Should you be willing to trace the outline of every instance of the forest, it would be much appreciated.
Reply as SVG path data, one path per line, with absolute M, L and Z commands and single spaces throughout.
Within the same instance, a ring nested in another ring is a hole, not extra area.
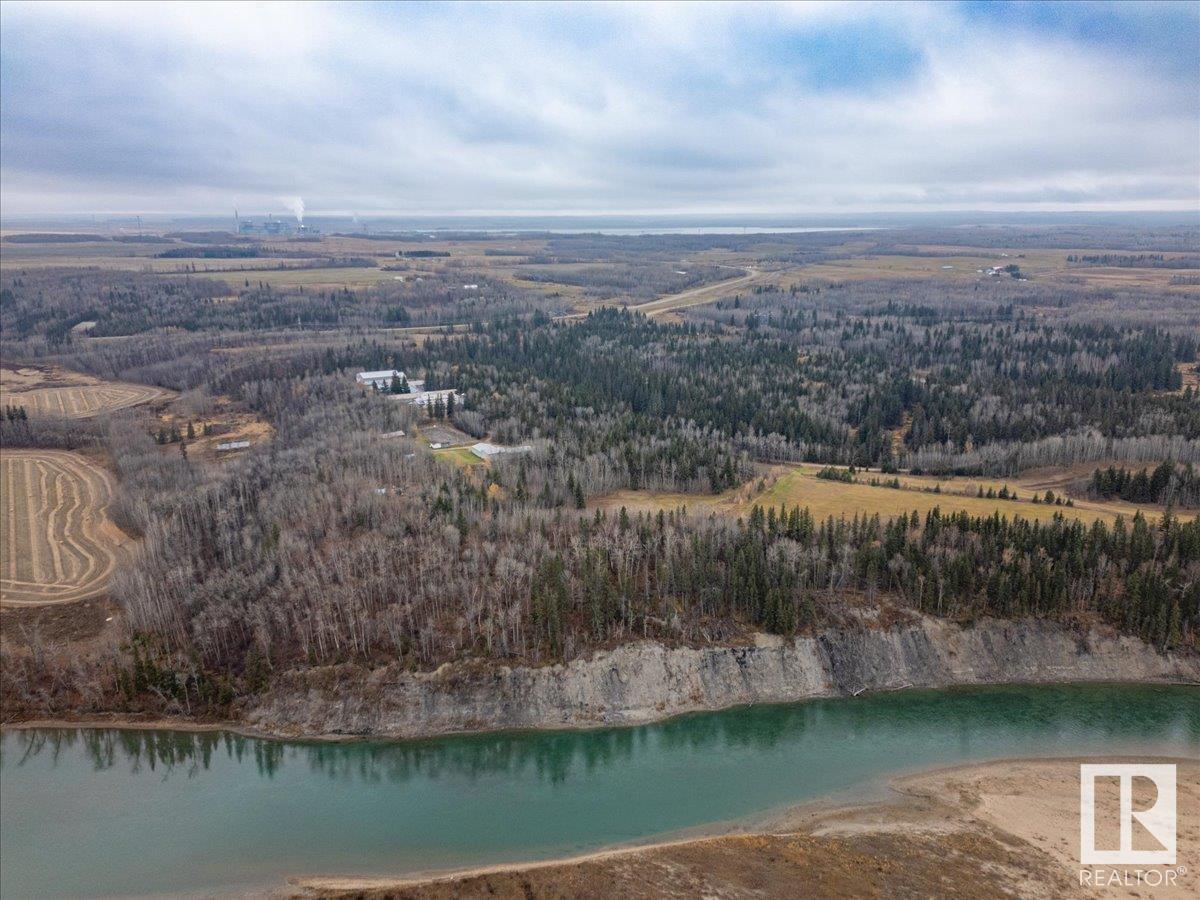
M 807 266 L 848 252 L 827 234 L 780 240 L 741 236 L 630 237 L 553 236 L 538 246 L 545 259 L 585 261 L 573 274 L 542 272 L 537 253 L 487 255 L 495 267 L 407 250 L 398 275 L 355 287 L 88 268 L 6 267 L 0 279 L 4 361 L 177 391 L 170 403 L 72 421 L 27 416 L 17 393 L 4 396 L 3 445 L 80 450 L 106 459 L 120 484 L 111 519 L 139 545 L 110 580 L 120 635 L 79 655 L 56 653 L 34 630 L 3 644 L 3 697 L 17 709 L 202 711 L 221 716 L 294 667 L 400 665 L 425 671 L 452 660 L 544 664 L 642 638 L 691 645 L 743 640 L 756 629 L 789 636 L 839 624 L 847 605 L 866 604 L 955 619 L 1040 617 L 1116 629 L 1166 649 L 1196 648 L 1200 619 L 1200 526 L 1186 511 L 1199 506 L 1200 397 L 1186 374 L 1196 365 L 1200 321 L 1193 296 L 1137 287 L 1099 288 L 1062 280 L 873 278 L 843 281 L 804 277 Z M 819 478 L 841 481 L 927 474 L 1008 478 L 1039 467 L 1087 468 L 1047 503 L 1106 497 L 1147 506 L 1113 522 L 1022 518 L 1013 503 L 986 517 L 945 512 L 816 518 L 805 506 L 742 505 L 735 516 L 689 509 L 689 499 L 749 496 L 770 465 L 823 465 Z M 686 254 L 729 252 L 754 279 L 714 300 L 658 314 L 635 309 L 644 298 L 730 277 Z M 220 409 L 265 423 L 271 437 L 242 455 L 215 461 L 187 451 Z M 359 389 L 355 372 L 393 368 L 431 388 L 455 388 L 462 400 L 427 415 L 390 393 Z M 418 437 L 434 424 L 528 452 L 463 466 Z M 1101 245 L 1105 253 L 1176 251 L 1188 241 L 1149 232 Z M 603 501 L 622 492 L 674 497 L 654 514 Z M 917 232 L 879 236 L 880 250 L 927 239 Z M 1006 246 L 1044 246 L 1045 234 L 1005 234 Z M 625 303 L 593 303 L 616 292 Z

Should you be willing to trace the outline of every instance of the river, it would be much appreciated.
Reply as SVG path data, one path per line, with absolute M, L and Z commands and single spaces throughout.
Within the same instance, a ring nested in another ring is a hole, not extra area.
M 1200 688 L 1146 685 L 1066 685 L 917 691 L 694 714 L 643 727 L 581 731 L 500 733 L 413 741 L 312 742 L 263 740 L 222 732 L 86 729 L 6 730 L 0 740 L 0 890 L 4 897 L 115 896 L 225 891 L 279 886 L 286 875 L 383 875 L 564 855 L 758 814 L 827 795 L 856 800 L 884 794 L 888 777 L 909 770 L 1011 756 L 1135 753 L 1200 756 Z

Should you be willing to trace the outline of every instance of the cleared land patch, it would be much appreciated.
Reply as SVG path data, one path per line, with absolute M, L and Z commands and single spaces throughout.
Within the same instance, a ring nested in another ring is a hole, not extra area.
M 173 392 L 152 386 L 117 382 L 105 382 L 83 374 L 59 370 L 26 367 L 22 368 L 7 368 L 0 372 L 0 404 L 24 407 L 28 414 L 33 417 L 88 418 L 103 412 L 123 409 L 171 397 Z
M 469 448 L 461 447 L 454 447 L 433 451 L 438 458 L 450 461 L 463 468 L 469 469 L 475 467 L 488 465 L 485 461 L 472 453 Z
M 868 254 L 818 263 L 803 267 L 805 277 L 841 281 L 853 281 L 885 278 L 963 280 L 977 280 L 988 277 L 981 273 L 991 267 L 1016 264 L 1025 278 L 1115 288 L 1142 288 L 1194 294 L 1199 289 L 1194 285 L 1176 284 L 1173 276 L 1193 274 L 1195 269 L 1163 267 L 1109 267 L 1074 264 L 1067 257 L 1099 252 L 1094 250 L 948 247 L 935 245 L 911 245 L 912 254 Z M 1174 257 L 1186 255 L 1167 253 L 1166 264 Z
M 0 604 L 22 606 L 69 602 L 91 597 L 104 592 L 121 546 L 128 540 L 106 516 L 113 494 L 113 482 L 108 474 L 79 454 L 69 452 L 35 450 L 0 452 L 0 485 L 3 489 L 2 519 L 0 526 Z
M 938 508 L 944 513 L 966 512 L 974 516 L 1000 515 L 1042 521 L 1052 520 L 1056 514 L 1086 522 L 1100 521 L 1111 525 L 1119 515 L 1130 520 L 1138 511 L 1152 519 L 1162 514 L 1159 508 L 1116 501 L 1097 501 L 1074 498 L 1071 507 L 1032 502 L 1033 493 L 1043 494 L 1050 482 L 1044 479 L 1019 477 L 1006 481 L 984 478 L 940 478 L 902 474 L 893 476 L 859 470 L 854 483 L 816 477 L 822 466 L 808 464 L 772 467 L 768 474 L 731 491 L 716 495 L 624 490 L 594 498 L 588 506 L 611 510 L 625 506 L 630 512 L 668 510 L 684 507 L 695 514 L 716 514 L 734 517 L 748 515 L 753 507 L 806 506 L 818 520 L 830 517 L 878 514 L 885 519 L 915 511 L 922 515 Z M 1019 500 L 977 497 L 979 488 L 997 491 L 1004 487 L 1017 493 Z M 1190 519 L 1195 515 L 1189 511 L 1177 511 L 1176 519 Z M 895 478 L 901 483 L 899 488 L 886 485 Z

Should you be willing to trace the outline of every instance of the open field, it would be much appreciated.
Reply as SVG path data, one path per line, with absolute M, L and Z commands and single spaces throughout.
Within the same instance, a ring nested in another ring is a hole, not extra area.
M 899 489 L 860 482 L 848 483 L 818 478 L 812 469 L 792 469 L 781 475 L 751 502 L 764 506 L 805 506 L 811 509 L 815 517 L 869 515 L 877 513 L 886 518 L 916 511 L 923 515 L 937 507 L 946 513 L 966 512 L 975 516 L 988 516 L 994 513 L 1047 522 L 1059 514 L 1087 522 L 1100 521 L 1111 523 L 1120 515 L 1130 516 L 1131 512 L 1114 504 L 1077 500 L 1073 507 L 1031 503 L 1032 492 L 1019 492 L 1021 500 L 986 499 L 975 496 L 973 488 L 983 483 L 985 490 L 997 482 L 961 480 L 961 488 L 950 489 L 944 486 L 939 494 L 925 489 L 915 476 L 905 476 L 900 482 L 909 486 Z M 929 486 L 937 483 L 937 479 L 929 479 Z M 875 477 L 859 475 L 860 480 Z M 877 476 L 882 480 L 889 476 Z
M 29 415 L 35 417 L 88 418 L 103 412 L 127 408 L 175 396 L 172 391 L 146 385 L 103 381 L 88 375 L 53 366 L 11 366 L 0 369 L 0 405 L 23 406 Z
M 3 562 L 0 566 L 0 604 L 22 606 L 61 603 L 92 597 L 103 592 L 117 559 L 118 550 L 128 540 L 108 518 L 106 512 L 113 494 L 113 482 L 108 474 L 79 454 L 62 451 L 0 451 L 0 484 L 3 488 L 3 518 L 0 536 Z
M 255 287 L 261 282 L 275 287 L 296 286 L 331 288 L 368 286 L 380 282 L 389 281 L 396 277 L 396 273 L 383 270 L 377 267 L 316 267 L 312 268 L 295 268 L 247 269 L 236 271 L 190 273 L 190 277 L 202 276 L 225 281 L 232 287 L 243 287 L 246 281 Z
M 864 255 L 806 266 L 802 273 L 807 277 L 839 281 L 887 278 L 965 280 L 979 280 L 982 276 L 980 270 L 1011 264 L 1019 266 L 1023 276 L 1032 280 L 1087 284 L 1094 287 L 1149 288 L 1200 295 L 1200 286 L 1171 284 L 1172 277 L 1181 273 L 1190 274 L 1195 270 L 1151 267 L 1111 267 L 1072 264 L 1067 257 L 1098 253 L 1096 250 L 975 248 L 914 245 L 911 250 L 925 255 Z M 1166 253 L 1167 258 L 1186 255 Z
M 103 412 L 128 408 L 172 396 L 170 392 L 150 386 L 114 383 L 54 388 L 41 388 L 17 393 L 3 392 L 3 405 L 24 406 L 30 416 L 73 418 L 88 418 Z
M 0 366 L 0 392 L 16 392 L 48 387 L 64 387 L 101 384 L 100 380 L 89 375 L 69 370 L 59 366 L 31 365 L 27 366 L 15 365 Z
M 1084 474 L 1082 470 L 1061 473 L 1039 470 L 1008 480 L 981 478 L 940 478 L 902 474 L 895 476 L 859 471 L 855 484 L 815 477 L 822 466 L 811 464 L 772 467 L 765 476 L 718 495 L 644 491 L 619 491 L 594 498 L 588 505 L 593 508 L 654 512 L 685 507 L 694 514 L 709 515 L 746 516 L 756 504 L 763 507 L 798 506 L 807 507 L 818 520 L 830 517 L 879 514 L 884 519 L 916 511 L 923 515 L 937 507 L 946 514 L 964 511 L 974 516 L 988 516 L 994 513 L 1047 522 L 1059 514 L 1086 522 L 1101 521 L 1110 525 L 1119 515 L 1129 519 L 1139 511 L 1151 519 L 1162 514 L 1160 508 L 1117 500 L 1097 501 L 1075 498 L 1071 507 L 1032 502 L 1033 493 L 1043 494 L 1049 488 L 1061 494 L 1064 486 Z M 978 489 L 999 491 L 1005 485 L 1021 499 L 993 499 L 977 497 Z M 870 484 L 871 479 L 888 482 L 897 477 L 901 488 Z M 1176 519 L 1194 519 L 1195 512 L 1177 512 Z M 1088 475 L 1097 464 L 1087 466 Z
M 450 461 L 463 468 L 486 465 L 485 461 L 474 454 L 467 447 L 453 447 L 433 451 L 438 458 Z

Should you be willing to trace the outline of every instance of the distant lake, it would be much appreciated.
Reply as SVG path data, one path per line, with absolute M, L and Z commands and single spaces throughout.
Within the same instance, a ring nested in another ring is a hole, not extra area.
M 416 741 L 311 742 L 259 740 L 222 732 L 56 729 L 4 732 L 0 742 L 0 894 L 6 897 L 163 895 L 276 887 L 289 875 L 398 875 L 415 871 L 552 857 L 740 818 L 827 795 L 861 799 L 883 795 L 886 779 L 903 771 L 1004 757 L 1119 753 L 1200 756 L 1200 689 L 1186 686 L 1073 685 L 917 691 L 700 713 L 638 728 L 489 734 Z
M 738 226 L 721 226 L 618 228 L 538 228 L 516 229 L 482 228 L 470 230 L 492 234 L 550 233 L 566 235 L 579 234 L 596 234 L 610 236 L 687 235 L 787 234 L 833 232 L 857 232 L 881 230 L 877 227 L 805 227 Z M 428 233 L 438 233 L 443 229 L 435 229 Z

